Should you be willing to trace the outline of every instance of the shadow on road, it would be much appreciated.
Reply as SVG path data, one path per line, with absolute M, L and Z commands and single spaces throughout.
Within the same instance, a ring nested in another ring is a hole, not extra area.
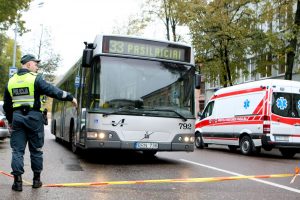
M 154 156 L 146 155 L 141 152 L 137 151 L 125 150 L 115 150 L 111 149 L 107 150 L 108 149 L 99 150 L 94 149 L 92 150 L 87 150 L 81 151 L 77 154 L 73 154 L 77 157 L 77 159 L 83 160 L 82 161 L 94 164 L 101 164 L 124 165 L 137 165 L 158 164 L 162 165 L 163 164 L 176 164 L 177 162 L 171 159 L 162 158 L 158 157 L 159 153 L 159 152 L 155 155 Z M 52 140 L 54 143 L 58 143 L 63 146 L 66 150 L 71 152 L 71 150 L 70 145 L 64 142 Z
M 252 157 L 262 158 L 269 159 L 284 159 L 295 160 L 299 160 L 300 158 L 300 153 L 297 154 L 293 157 L 295 158 L 284 158 L 281 154 L 278 149 L 274 149 L 270 151 L 267 151 L 263 150 L 259 153 L 255 153 L 249 156 Z M 242 155 L 239 149 L 238 149 L 235 151 L 231 151 L 225 146 L 219 146 L 215 145 L 213 146 L 209 146 L 208 148 L 202 149 L 195 149 L 195 151 L 209 151 L 218 153 L 222 153 L 236 155 L 245 156 L 247 155 Z
M 156 156 L 146 156 L 141 152 L 125 150 L 87 150 L 89 151 L 82 152 L 79 156 L 79 158 L 86 161 L 86 162 L 104 164 L 112 164 L 123 165 L 152 164 L 175 164 L 174 160 L 169 160 L 160 158 Z

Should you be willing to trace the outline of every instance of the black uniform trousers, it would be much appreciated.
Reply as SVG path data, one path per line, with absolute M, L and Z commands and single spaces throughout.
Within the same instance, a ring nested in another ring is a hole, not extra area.
M 12 129 L 13 129 L 11 136 L 10 144 L 12 149 L 12 157 L 11 166 L 13 171 L 12 172 L 13 175 L 22 175 L 24 172 L 24 157 L 25 149 L 28 142 L 29 147 L 31 162 L 31 168 L 33 172 L 41 172 L 43 168 L 43 153 L 42 148 L 44 144 L 44 126 L 42 113 L 38 111 L 32 110 L 25 114 L 19 110 L 15 110 L 13 113 Z

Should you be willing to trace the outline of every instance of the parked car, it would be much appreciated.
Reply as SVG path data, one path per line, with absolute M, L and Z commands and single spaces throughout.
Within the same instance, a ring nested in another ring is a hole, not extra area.
M 5 102 L 1 101 L 0 102 L 0 112 L 4 113 L 2 112 L 4 112 L 3 109 L 3 103 Z
M 6 119 L 4 114 L 0 111 L 0 140 L 4 140 L 5 138 L 10 137 L 10 132 L 8 127 L 8 123 L 7 119 Z

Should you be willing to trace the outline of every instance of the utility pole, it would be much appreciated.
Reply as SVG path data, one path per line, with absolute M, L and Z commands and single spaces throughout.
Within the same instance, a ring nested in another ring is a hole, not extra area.
M 15 36 L 14 41 L 13 58 L 12 67 L 16 67 L 16 56 L 17 46 L 17 42 L 18 26 L 18 20 L 21 15 L 20 16 L 20 12 L 17 16 L 15 24 L 15 28 L 14 32 Z M 41 8 L 44 4 L 44 2 L 41 2 L 37 4 L 38 8 Z
M 17 42 L 18 27 L 18 20 L 16 20 L 14 34 L 15 34 L 14 41 L 13 57 L 13 60 L 12 67 L 16 67 L 16 56 Z
M 38 56 L 37 56 L 39 60 L 40 58 L 42 44 L 43 32 L 43 24 L 41 24 L 41 28 L 42 26 L 41 30 L 41 34 L 39 44 L 38 52 Z

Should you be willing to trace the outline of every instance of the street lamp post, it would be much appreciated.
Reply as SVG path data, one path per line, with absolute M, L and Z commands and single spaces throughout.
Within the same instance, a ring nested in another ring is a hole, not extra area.
M 41 24 L 41 33 L 39 45 L 38 52 L 38 59 L 40 59 L 41 49 L 42 45 L 43 33 L 44 28 L 43 30 L 43 24 Z
M 16 20 L 14 34 L 15 34 L 14 39 L 14 43 L 13 56 L 13 60 L 12 67 L 14 67 L 15 69 L 16 65 L 16 56 L 17 46 L 17 42 L 18 26 L 18 16 Z M 44 4 L 44 2 L 41 2 L 37 4 L 38 8 L 41 8 Z
M 17 41 L 18 26 L 18 22 L 16 19 L 16 23 L 14 33 L 15 34 L 14 41 L 13 57 L 13 62 L 12 67 L 16 67 L 16 55 L 17 43 L 16 39 Z

